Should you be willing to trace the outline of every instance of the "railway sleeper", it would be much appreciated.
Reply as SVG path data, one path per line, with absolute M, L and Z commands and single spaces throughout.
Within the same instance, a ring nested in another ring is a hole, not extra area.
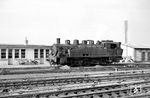
M 142 74 L 144 75 L 129 76 L 117 77 L 113 77 L 107 78 L 109 77 L 105 78 L 94 77 L 88 78 L 90 77 L 75 79 L 62 79 L 64 80 L 59 79 L 55 80 L 47 80 L 49 81 L 44 80 L 36 81 L 25 81 L 21 82 L 7 83 L 2 84 L 1 82 L 0 86 L 1 84 L 1 88 L 8 88 L 6 87 L 14 88 L 12 87 L 18 88 L 24 86 L 29 86 L 27 85 L 35 86 L 39 86 L 37 85 L 42 86 L 46 86 L 48 84 L 52 85 L 56 85 L 64 83 L 65 84 L 66 82 L 66 84 L 81 83 L 87 83 L 96 81 L 100 82 L 104 82 L 107 81 L 105 82 L 111 81 L 115 79 L 115 80 L 124 81 L 126 81 L 122 79 L 124 78 L 122 77 L 130 79 L 135 79 L 135 78 L 148 80 L 150 78 L 148 73 L 147 75 Z
M 46 82 L 40 82 L 40 83 L 39 82 L 31 82 L 31 83 L 26 83 L 25 85 L 20 86 L 20 85 L 19 86 L 15 84 L 15 86 L 13 86 L 12 83 L 11 86 L 6 85 L 4 87 L 1 87 L 1 89 L 5 89 L 5 88 L 14 89 L 15 88 L 15 89 L 19 89 L 23 87 L 28 87 L 28 86 L 31 86 L 31 87 L 33 86 L 33 87 L 38 87 L 38 86 L 47 86 L 47 85 L 51 85 L 52 86 L 52 85 L 55 86 L 55 85 L 76 84 L 76 83 L 90 83 L 90 82 L 100 83 L 100 82 L 108 82 L 109 80 L 102 81 L 100 78 L 99 80 L 93 80 L 91 79 L 91 80 L 84 80 L 84 81 L 82 81 L 80 80 L 80 81 L 76 81 L 74 80 L 74 81 L 70 80 L 69 81 L 65 83 L 65 82 L 60 82 L 60 83 L 58 81 L 57 82 L 53 81 L 52 83 L 49 82 L 50 84 L 46 84 Z M 121 79 L 118 79 L 118 81 L 122 82 L 126 80 L 121 80 Z M 141 78 L 142 79 L 143 77 L 140 77 L 139 79 Z M 29 85 L 26 85 L 26 84 L 29 84 Z M 58 82 L 58 83 L 57 83 Z
M 98 96 L 98 98 L 109 98 L 115 97 L 118 96 L 116 97 L 121 97 L 133 95 L 135 94 L 135 88 L 133 84 L 132 85 L 128 85 L 128 87 L 121 85 L 123 86 L 118 85 L 114 85 L 105 87 L 94 87 L 94 86 L 91 88 L 85 89 L 87 88 L 72 90 L 66 90 L 64 91 L 60 89 L 58 90 L 60 91 L 52 93 L 48 93 L 32 94 L 33 95 L 28 94 L 24 96 L 25 95 L 20 95 L 17 97 L 18 96 L 12 97 L 14 96 L 8 97 L 7 95 L 7 98 L 59 98 L 57 97 L 62 98 L 71 98 L 75 97 L 76 98 L 80 98 L 84 96 L 86 98 L 88 98 L 90 95 L 90 98 L 97 98 L 97 97 L 94 96 Z M 141 91 L 137 91 L 140 93 L 138 94 L 145 93 L 145 90 L 149 90 L 150 89 L 150 85 L 146 85 L 140 84 L 144 86 L 139 86 L 142 87 L 137 89 Z M 4 96 L 3 98 L 5 98 Z M 131 86 L 133 87 L 130 87 Z

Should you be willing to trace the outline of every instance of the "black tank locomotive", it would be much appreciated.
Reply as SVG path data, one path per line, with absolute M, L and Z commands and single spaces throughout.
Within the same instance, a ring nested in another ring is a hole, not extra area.
M 60 44 L 60 38 L 57 38 L 57 43 L 53 45 L 52 44 L 51 52 L 49 58 L 50 64 L 66 65 L 71 66 L 89 66 L 103 64 L 108 64 L 116 62 L 119 62 L 122 58 L 123 49 L 121 49 L 121 42 L 114 42 L 111 40 L 104 40 L 100 42 L 101 41 L 97 41 L 97 42 L 95 45 L 93 40 L 83 40 L 82 43 L 79 43 L 79 40 L 74 40 L 72 45 L 70 42 L 70 40 L 66 40 L 65 43 L 66 44 Z

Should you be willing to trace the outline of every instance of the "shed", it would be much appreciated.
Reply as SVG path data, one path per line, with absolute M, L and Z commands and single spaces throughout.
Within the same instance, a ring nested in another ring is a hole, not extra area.
M 136 62 L 150 62 L 150 48 L 134 48 L 134 58 Z
M 123 44 L 124 46 L 128 47 L 128 56 L 131 56 L 134 60 L 136 62 L 150 62 L 150 45 L 149 47 L 147 46 L 139 45 L 135 45 L 127 44 L 129 45 Z M 125 55 L 126 51 L 126 48 L 122 48 L 124 49 L 124 56 L 127 56 Z

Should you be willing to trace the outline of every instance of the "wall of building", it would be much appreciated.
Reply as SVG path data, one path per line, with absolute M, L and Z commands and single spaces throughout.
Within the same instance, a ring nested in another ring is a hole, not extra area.
M 132 57 L 130 58 L 134 59 L 134 48 L 129 47 L 128 46 L 126 51 L 126 46 L 121 45 L 123 46 L 121 46 L 123 50 L 123 55 L 121 56 L 126 57 Z
M 146 49 L 142 48 L 144 49 L 135 49 L 134 52 L 135 60 L 138 62 L 150 62 L 150 49 Z
M 34 60 L 34 49 L 28 49 L 30 48 L 26 49 L 26 59 L 30 59 Z
M 30 64 L 31 61 L 37 61 L 39 65 L 40 64 L 44 64 L 47 63 L 46 58 L 49 56 L 45 56 L 49 54 L 49 50 L 51 49 L 47 48 L 38 48 L 34 47 L 36 48 L 32 47 L 34 48 L 10 48 L 12 49 L 8 48 L 1 48 L 0 51 L 0 65 L 17 65 L 25 63 L 23 62 L 28 62 L 24 64 Z M 35 54 L 35 49 L 38 50 L 37 54 Z M 36 58 L 35 55 L 38 55 Z
M 141 61 L 141 52 L 138 50 L 134 50 L 134 60 L 137 61 Z

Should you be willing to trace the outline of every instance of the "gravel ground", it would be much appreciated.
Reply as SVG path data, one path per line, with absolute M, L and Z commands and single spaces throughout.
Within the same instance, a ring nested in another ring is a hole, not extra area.
M 41 64 L 37 65 L 0 65 L 0 68 L 22 68 L 31 67 L 29 68 L 36 67 L 49 67 L 51 65 L 47 64 Z

